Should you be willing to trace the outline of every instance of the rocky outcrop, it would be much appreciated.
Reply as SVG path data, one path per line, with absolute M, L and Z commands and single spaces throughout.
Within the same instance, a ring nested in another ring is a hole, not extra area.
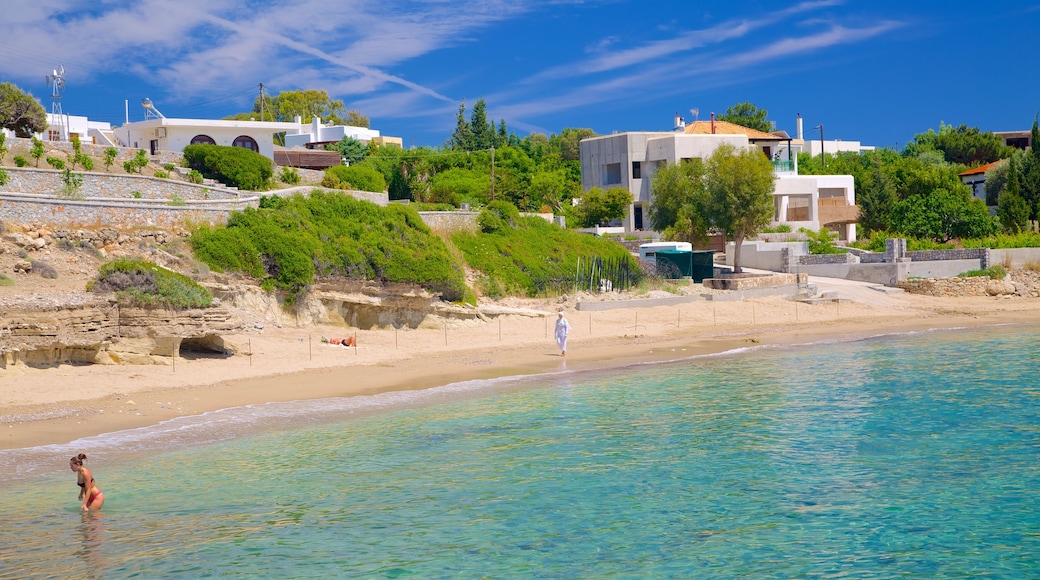
M 322 281 L 314 284 L 292 304 L 287 304 L 284 294 L 264 292 L 258 285 L 225 279 L 202 283 L 208 290 L 224 304 L 240 309 L 261 313 L 265 323 L 296 326 L 325 325 L 340 325 L 364 330 L 398 328 L 441 328 L 445 325 L 456 327 L 487 322 L 490 315 L 481 309 L 473 306 L 443 302 L 438 296 L 416 286 L 404 285 L 383 285 L 368 281 L 348 280 Z
M 73 303 L 59 304 L 8 304 L 0 316 L 0 371 L 20 364 L 32 366 L 47 366 L 70 362 L 101 364 L 168 364 L 184 350 L 205 350 L 228 354 L 230 347 L 224 343 L 222 335 L 242 331 L 242 323 L 228 309 L 220 307 L 179 311 L 161 308 L 123 307 L 109 299 L 88 296 Z

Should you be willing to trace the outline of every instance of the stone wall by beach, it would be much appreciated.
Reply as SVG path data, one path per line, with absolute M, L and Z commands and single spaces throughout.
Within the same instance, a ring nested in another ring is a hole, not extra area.
M 1029 271 L 1017 271 L 1007 278 L 996 280 L 985 276 L 967 277 L 909 279 L 898 282 L 898 287 L 910 293 L 939 297 L 988 296 L 1016 296 L 1040 297 L 1040 273 Z

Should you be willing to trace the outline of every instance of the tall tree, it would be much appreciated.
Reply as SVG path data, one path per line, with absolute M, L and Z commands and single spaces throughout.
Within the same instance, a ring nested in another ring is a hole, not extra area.
M 701 159 L 692 159 L 685 163 L 663 165 L 654 172 L 651 183 L 652 200 L 648 210 L 648 220 L 651 228 L 664 234 L 666 240 L 683 241 L 699 246 L 706 240 L 709 226 L 705 178 L 706 168 Z
M 0 85 L 0 128 L 12 130 L 16 137 L 29 138 L 37 133 L 41 133 L 47 129 L 48 125 L 46 111 L 37 99 L 30 93 L 21 91 L 16 85 L 3 81 Z
M 452 149 L 462 151 L 469 151 L 473 150 L 474 137 L 470 124 L 465 115 L 466 110 L 465 99 L 460 103 L 456 119 L 456 127 L 449 140 L 448 146 Z
M 728 108 L 726 113 L 718 117 L 718 119 L 761 131 L 770 133 L 772 129 L 771 124 L 767 119 L 768 114 L 766 109 L 760 109 L 750 102 L 740 102 Z
M 631 192 L 622 187 L 615 187 L 605 190 L 594 187 L 584 193 L 577 209 L 577 213 L 583 227 L 593 227 L 605 225 L 612 220 L 623 218 L 633 200 Z
M 259 119 L 265 121 L 293 122 L 296 116 L 300 116 L 303 123 L 309 123 L 316 116 L 327 122 L 339 125 L 346 124 L 344 101 L 332 99 L 325 90 L 311 90 L 284 91 L 275 96 L 264 95 L 262 102 L 259 96 L 255 101 L 251 112 L 240 113 L 227 119 Z
M 709 218 L 713 226 L 732 239 L 735 245 L 734 254 L 734 273 L 741 273 L 741 247 L 744 240 L 769 224 L 775 214 L 775 207 L 772 194 L 776 185 L 772 162 L 758 149 L 742 149 L 738 151 L 729 144 L 718 146 L 708 159 L 706 177 Z
M 370 119 L 356 110 L 351 109 L 347 113 L 346 125 L 355 127 L 370 128 Z
M 899 198 L 892 179 L 883 169 L 880 156 L 875 156 L 875 161 L 872 167 L 869 179 L 866 183 L 859 186 L 856 200 L 859 210 L 858 224 L 868 233 L 874 231 L 883 231 L 891 229 L 891 214 Z
M 997 215 L 1005 231 L 1012 233 L 1019 233 L 1028 229 L 1028 224 L 1030 217 L 1030 207 L 1021 194 L 1021 190 L 1018 166 L 1015 157 L 1011 157 L 1008 162 L 1005 187 L 998 197 L 997 204 Z
M 481 98 L 475 102 L 471 113 L 470 128 L 473 138 L 472 144 L 470 150 L 486 150 L 490 149 L 496 145 L 496 134 L 494 124 L 488 121 L 486 105 L 485 101 Z
M 1030 219 L 1035 220 L 1040 219 L 1040 128 L 1038 128 L 1038 119 L 1035 117 L 1031 132 L 1031 145 L 1029 154 L 1025 156 L 1021 170 L 1021 194 L 1030 207 Z

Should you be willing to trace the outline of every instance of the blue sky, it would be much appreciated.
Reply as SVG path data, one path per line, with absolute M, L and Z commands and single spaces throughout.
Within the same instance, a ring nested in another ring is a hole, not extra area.
M 320 88 L 366 115 L 383 135 L 403 137 L 405 145 L 443 145 L 453 128 L 459 103 L 485 98 L 491 119 L 503 119 L 516 134 L 557 133 L 567 127 L 591 128 L 599 134 L 633 130 L 670 130 L 675 113 L 704 120 L 744 100 L 766 109 L 778 128 L 794 134 L 797 113 L 803 116 L 807 139 L 820 136 L 809 128 L 823 124 L 826 139 L 858 140 L 867 145 L 898 147 L 941 122 L 995 131 L 1029 129 L 1040 108 L 1040 51 L 1035 36 L 1040 27 L 1040 2 L 1014 0 L 985 3 L 950 0 L 665 1 L 577 0 L 91 0 L 0 0 L 4 34 L 0 36 L 0 81 L 10 81 L 38 97 L 49 112 L 52 100 L 44 77 L 60 64 L 66 71 L 63 112 L 120 125 L 128 102 L 131 122 L 143 119 L 142 99 L 148 96 L 167 117 L 219 118 L 250 109 L 262 82 L 268 92 Z

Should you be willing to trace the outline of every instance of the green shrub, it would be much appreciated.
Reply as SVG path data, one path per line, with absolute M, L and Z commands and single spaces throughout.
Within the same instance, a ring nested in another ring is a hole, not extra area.
M 296 168 L 290 167 L 282 167 L 279 176 L 279 180 L 283 183 L 291 185 L 299 184 L 300 180 L 300 176 Z
M 339 165 L 327 169 L 322 181 L 324 187 L 381 193 L 387 190 L 386 182 L 383 174 L 374 168 L 363 165 L 347 166 Z
M 73 172 L 69 169 L 64 169 L 61 175 L 61 179 L 63 183 L 63 196 L 71 198 L 82 198 L 82 195 L 78 195 L 78 190 L 82 187 L 83 181 L 83 177 L 80 175 Z
M 114 147 L 107 147 L 103 152 L 103 160 L 106 170 L 109 171 L 111 166 L 114 162 L 119 153 L 118 149 Z
M 273 166 L 271 160 L 255 152 L 245 148 L 203 144 L 186 145 L 183 152 L 184 158 L 189 167 L 197 171 L 206 178 L 217 180 L 229 186 L 248 191 L 261 191 L 266 190 L 273 175 Z
M 171 193 L 168 204 L 170 206 L 186 206 L 187 204 L 186 200 L 182 196 L 177 193 Z
M 84 171 L 92 171 L 94 168 L 94 162 L 92 158 L 87 155 L 82 153 L 78 153 L 74 158 L 77 163 L 82 167 Z
M 6 169 L 0 167 L 0 186 L 6 186 L 9 181 L 9 175 Z
M 173 163 L 166 163 L 163 165 L 163 169 L 167 172 L 172 172 L 176 169 L 176 165 Z
M 457 301 L 466 297 L 462 269 L 452 257 L 443 241 L 431 233 L 413 209 L 397 204 L 383 207 L 339 193 L 314 191 L 308 196 L 263 196 L 260 208 L 232 212 L 224 226 L 201 226 L 192 233 L 190 240 L 196 257 L 215 271 L 239 271 L 260 279 L 262 288 L 286 290 L 290 304 L 316 277 L 335 276 L 384 282 L 413 283 L 440 294 L 444 300 Z
M 479 213 L 477 223 L 483 233 L 490 233 L 499 231 L 505 228 L 515 228 L 519 220 L 520 216 L 518 209 L 510 203 L 502 201 L 496 201 L 489 204 Z
M 825 228 L 821 228 L 818 232 L 814 232 L 805 228 L 800 228 L 800 231 L 809 238 L 807 243 L 810 254 L 836 254 L 845 253 L 845 251 L 835 246 L 834 241 L 838 236 Z
M 998 234 L 992 237 L 968 239 L 962 240 L 962 247 L 969 248 L 980 248 L 1003 249 L 1023 248 L 1040 247 L 1040 234 L 1031 232 L 1021 232 L 1014 234 Z
M 987 268 L 972 270 L 958 274 L 958 277 L 988 277 L 995 280 L 1002 280 L 1007 276 L 1007 272 L 1003 265 L 995 265 Z
M 9 277 L 4 274 L 0 273 L 0 286 L 11 286 L 15 285 L 15 281 Z
M 778 224 L 777 226 L 763 229 L 761 233 L 788 233 L 792 232 L 792 227 L 788 224 Z
M 192 169 L 187 173 L 186 177 L 189 182 L 195 184 L 202 184 L 204 180 L 203 176 L 198 170 Z
M 161 170 L 156 170 L 154 173 L 154 177 L 162 179 L 167 179 L 169 178 L 169 174 L 167 171 Z
M 51 166 L 52 169 L 61 170 L 65 168 L 65 162 L 61 159 L 53 156 L 49 156 L 45 158 L 46 163 Z
M 23 156 L 20 155 L 13 158 L 15 165 L 20 168 L 27 167 L 29 164 L 28 160 Z
M 98 293 L 115 292 L 120 304 L 130 306 L 161 306 L 178 309 L 203 308 L 210 306 L 213 298 L 208 291 L 185 275 L 163 268 L 151 262 L 134 259 L 120 259 L 104 264 L 100 269 L 97 277 L 88 284 L 87 290 Z

